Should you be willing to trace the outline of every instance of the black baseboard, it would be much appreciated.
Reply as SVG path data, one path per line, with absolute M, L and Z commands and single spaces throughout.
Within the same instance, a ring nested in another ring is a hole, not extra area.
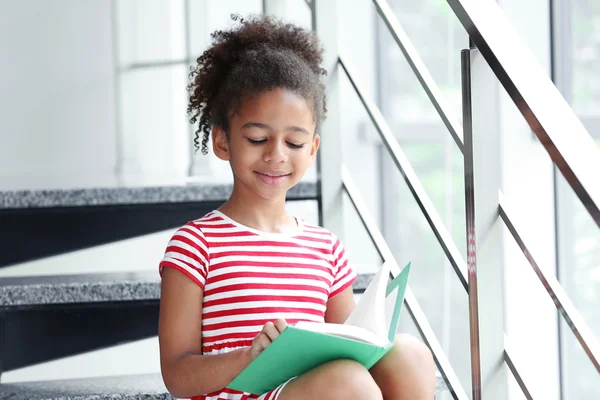
M 203 202 L 166 204 L 149 204 L 49 208 L 17 209 L 0 209 L 0 215 L 0 268 L 11 265 L 118 241 L 177 227 L 202 216 L 220 206 L 222 202 L 209 201 Z
M 4 325 L 0 338 L 4 339 L 0 345 L 0 372 L 7 371 L 61 358 L 152 337 L 158 335 L 159 300 L 149 300 L 151 301 L 52 305 L 14 311 L 5 311 L 0 314 L 0 328 Z

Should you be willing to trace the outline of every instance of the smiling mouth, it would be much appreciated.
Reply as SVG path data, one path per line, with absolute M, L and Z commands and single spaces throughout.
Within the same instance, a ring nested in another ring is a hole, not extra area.
M 278 178 L 287 176 L 292 174 L 284 174 L 280 173 L 276 174 L 263 173 L 256 171 L 258 174 L 266 176 L 272 178 Z
M 280 173 L 263 173 L 256 171 L 255 172 L 261 181 L 265 184 L 272 185 L 276 185 L 284 181 L 287 177 L 291 175 L 291 173 L 286 174 Z

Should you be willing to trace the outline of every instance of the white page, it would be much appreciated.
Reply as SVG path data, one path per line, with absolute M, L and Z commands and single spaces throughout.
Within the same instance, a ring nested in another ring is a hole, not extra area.
M 383 340 L 388 341 L 388 337 L 389 327 L 391 316 L 386 318 L 386 292 L 390 271 L 390 263 L 386 261 L 380 268 L 361 297 L 353 311 L 344 324 L 361 327 L 370 331 Z
M 330 323 L 313 322 L 305 321 L 298 321 L 295 326 L 300 329 L 315 332 L 328 334 L 351 339 L 368 343 L 383 347 L 388 344 L 388 339 L 384 340 L 370 331 L 363 328 L 351 325 Z

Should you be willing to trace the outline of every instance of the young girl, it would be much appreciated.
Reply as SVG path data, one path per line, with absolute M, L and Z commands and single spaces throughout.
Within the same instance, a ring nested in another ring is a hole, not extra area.
M 174 397 L 198 399 L 271 399 L 285 400 L 308 399 L 434 399 L 435 367 L 429 349 L 415 338 L 399 335 L 396 346 L 368 372 L 361 364 L 347 360 L 331 362 L 287 382 L 269 393 L 241 393 L 224 388 L 281 333 L 286 326 L 302 320 L 343 323 L 354 307 L 352 287 L 357 275 L 349 265 L 343 246 L 334 234 L 288 214 L 285 208 L 286 192 L 300 180 L 308 167 L 315 161 L 320 140 L 319 127 L 326 115 L 325 88 L 321 79 L 325 72 L 321 67 L 322 49 L 316 37 L 310 32 L 268 17 L 255 17 L 245 20 L 234 17 L 238 24 L 234 29 L 214 32 L 212 47 L 205 51 L 191 75 L 189 112 L 193 123 L 200 119 L 195 144 L 202 137 L 202 152 L 206 153 L 209 134 L 212 130 L 212 148 L 217 157 L 230 163 L 235 183 L 231 196 L 220 208 L 181 227 L 171 239 L 159 267 L 162 280 L 159 332 L 162 377 L 168 389 Z

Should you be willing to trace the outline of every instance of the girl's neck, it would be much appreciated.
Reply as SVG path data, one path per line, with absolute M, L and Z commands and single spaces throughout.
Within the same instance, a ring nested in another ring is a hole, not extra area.
M 241 224 L 254 229 L 265 232 L 278 233 L 285 233 L 297 230 L 297 223 L 295 219 L 288 214 L 285 205 L 285 193 L 281 198 L 270 200 L 258 196 L 246 189 L 239 187 L 243 185 L 235 183 L 230 198 L 218 209 L 223 213 L 235 221 Z

